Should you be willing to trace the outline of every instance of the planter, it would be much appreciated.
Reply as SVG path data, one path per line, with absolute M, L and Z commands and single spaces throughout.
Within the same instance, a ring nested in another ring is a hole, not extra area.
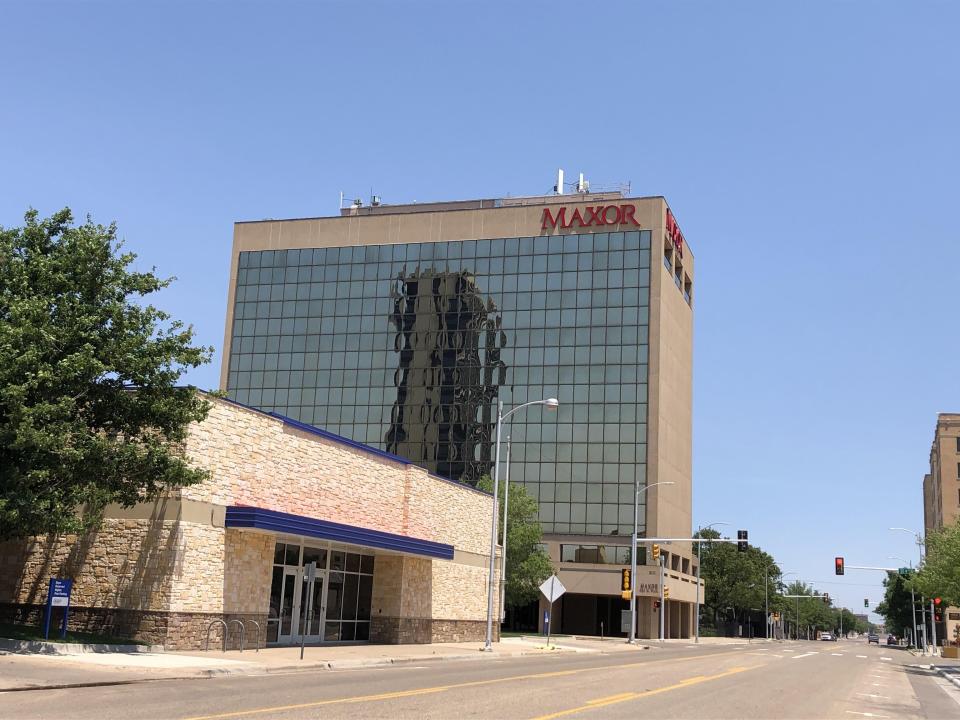
M 947 658 L 960 659 L 960 648 L 953 646 L 945 646 L 941 648 L 942 653 L 942 657 Z

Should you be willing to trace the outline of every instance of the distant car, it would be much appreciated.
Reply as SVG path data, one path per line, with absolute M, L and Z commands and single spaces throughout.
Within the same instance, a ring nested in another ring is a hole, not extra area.
M 888 646 L 897 644 L 897 640 L 892 634 L 887 636 L 886 643 Z
M 822 632 L 820 638 L 823 641 L 831 641 L 834 639 L 831 633 L 827 632 Z
M 870 643 L 874 643 L 879 645 L 879 635 L 875 633 L 869 633 L 867 637 L 868 639 L 868 644 Z

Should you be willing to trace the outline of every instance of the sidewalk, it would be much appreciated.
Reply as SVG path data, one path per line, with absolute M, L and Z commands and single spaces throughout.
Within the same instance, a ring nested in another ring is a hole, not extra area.
M 307 646 L 301 661 L 299 646 L 277 647 L 246 651 L 134 652 L 90 652 L 82 654 L 40 654 L 9 652 L 0 654 L 0 692 L 71 686 L 131 683 L 171 679 L 204 678 L 234 674 L 246 675 L 315 670 L 333 670 L 443 661 L 494 659 L 558 653 L 638 653 L 654 647 L 656 642 L 647 640 L 630 646 L 621 638 L 606 639 L 575 637 L 561 637 L 551 641 L 550 647 L 545 646 L 545 638 L 537 636 L 506 637 L 489 653 L 482 652 L 483 642 L 473 642 L 412 645 Z

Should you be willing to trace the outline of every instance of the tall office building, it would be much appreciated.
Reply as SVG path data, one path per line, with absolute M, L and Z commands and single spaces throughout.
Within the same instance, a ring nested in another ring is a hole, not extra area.
M 925 532 L 956 524 L 960 514 L 960 414 L 939 413 L 929 456 L 930 470 L 923 478 L 923 499 Z M 960 608 L 949 607 L 944 610 L 944 619 L 937 627 L 937 637 L 954 639 L 960 623 Z
M 514 414 L 502 434 L 511 438 L 510 477 L 537 499 L 548 548 L 569 591 L 557 610 L 555 629 L 579 632 L 615 631 L 621 623 L 620 566 L 629 565 L 636 485 L 672 482 L 640 493 L 640 531 L 648 536 L 689 537 L 691 530 L 691 415 L 693 258 L 663 197 L 627 198 L 618 193 L 581 194 L 348 208 L 335 217 L 236 223 L 221 383 L 232 399 L 282 414 L 406 458 L 443 477 L 472 484 L 492 471 L 498 402 L 507 410 L 527 402 L 555 396 L 561 404 L 554 414 L 536 405 Z M 688 546 L 665 546 L 671 590 L 665 617 L 669 635 L 686 636 L 692 633 L 695 561 Z M 639 634 L 655 634 L 658 619 L 649 580 L 654 570 L 642 571 Z

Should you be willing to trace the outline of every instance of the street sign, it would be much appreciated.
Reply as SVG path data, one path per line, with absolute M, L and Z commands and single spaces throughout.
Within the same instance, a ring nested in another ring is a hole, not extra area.
M 628 633 L 630 632 L 631 620 L 631 612 L 628 608 L 628 610 L 621 610 L 621 632 Z
M 566 590 L 562 583 L 556 575 L 553 575 L 538 587 L 550 604 L 554 602 L 564 594 Z
M 898 569 L 898 573 L 900 576 L 907 577 L 910 575 L 910 568 L 906 567 L 902 567 Z
M 61 627 L 61 637 L 65 639 L 66 635 L 69 612 L 70 597 L 72 589 L 72 579 L 65 579 L 51 578 L 49 582 L 48 592 L 44 623 L 44 635 L 45 639 L 49 639 L 49 629 L 52 612 L 53 607 L 64 607 L 64 612 Z

